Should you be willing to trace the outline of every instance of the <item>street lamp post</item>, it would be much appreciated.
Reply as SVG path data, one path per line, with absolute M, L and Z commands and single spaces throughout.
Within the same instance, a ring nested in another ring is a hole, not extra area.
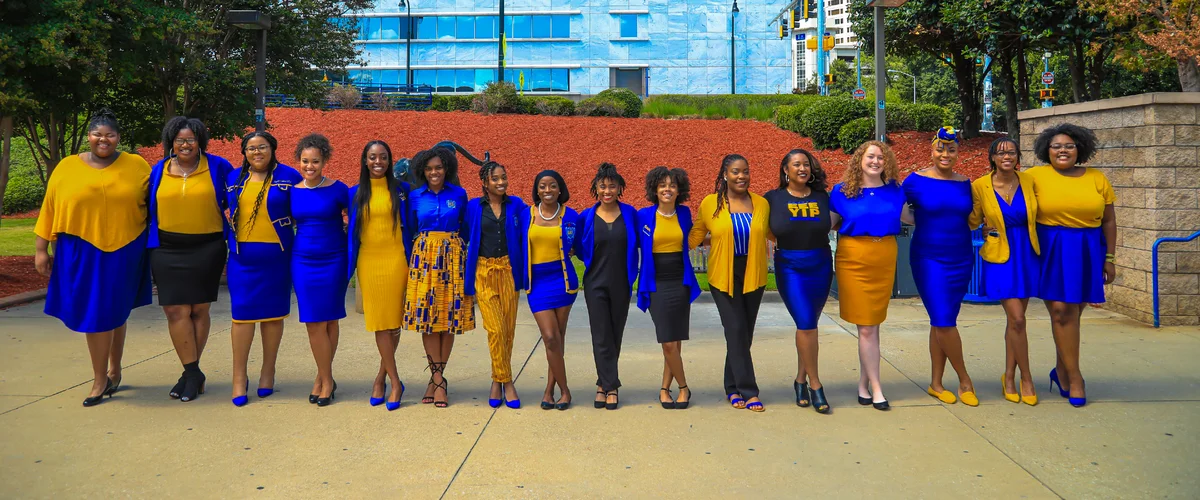
M 907 76 L 911 78 L 913 82 L 913 103 L 915 104 L 917 101 L 917 82 L 915 76 L 911 74 L 902 71 L 890 69 L 886 71 L 889 73 L 895 73 Z
M 731 13 L 730 37 L 731 59 L 731 94 L 736 94 L 735 66 L 736 64 L 735 39 L 736 15 L 739 11 L 737 0 L 734 0 Z
M 265 131 L 265 94 L 266 90 L 265 77 L 265 60 L 267 31 L 271 26 L 271 21 L 269 16 L 257 10 L 231 10 L 226 13 L 226 22 L 241 29 L 256 30 L 260 32 L 256 52 L 256 84 L 255 113 L 256 131 Z
M 411 62 L 411 45 L 413 24 L 411 14 L 411 5 L 405 0 L 399 0 L 399 7 L 406 9 L 406 20 L 407 24 L 406 37 L 406 83 L 405 90 L 406 94 L 411 92 L 413 83 L 412 79 Z
M 904 4 L 908 0 L 868 0 L 866 7 L 873 7 L 874 13 L 874 34 L 875 82 L 876 110 L 875 116 L 876 120 L 876 139 L 882 141 L 886 140 L 886 130 L 885 97 L 886 93 L 885 80 L 886 67 L 884 41 L 884 9 L 898 7 Z

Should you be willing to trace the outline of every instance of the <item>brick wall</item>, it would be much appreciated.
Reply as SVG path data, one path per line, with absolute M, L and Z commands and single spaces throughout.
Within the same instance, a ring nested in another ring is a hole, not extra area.
M 1022 166 L 1041 164 L 1033 155 L 1033 142 L 1039 132 L 1049 126 L 1067 122 L 1092 128 L 1099 139 L 1099 152 L 1087 165 L 1103 171 L 1116 190 L 1117 242 L 1116 255 L 1117 277 L 1113 284 L 1106 287 L 1107 308 L 1148 324 L 1153 321 L 1151 248 L 1159 237 L 1186 236 L 1200 230 L 1200 93 L 1154 93 L 1020 112 Z M 1160 319 L 1163 325 L 1200 325 L 1200 239 L 1185 243 L 1162 243 L 1159 248 Z

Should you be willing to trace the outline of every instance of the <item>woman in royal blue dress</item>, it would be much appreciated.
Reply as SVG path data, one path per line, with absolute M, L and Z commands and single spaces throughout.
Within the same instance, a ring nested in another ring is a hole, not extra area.
M 978 406 L 978 401 L 963 358 L 961 338 L 957 328 L 957 318 L 970 281 L 974 258 L 969 218 L 973 208 L 970 179 L 953 171 L 958 159 L 958 140 L 956 131 L 951 127 L 943 127 L 936 134 L 931 146 L 934 166 L 920 170 L 907 177 L 902 185 L 908 205 L 905 210 L 905 219 L 917 225 L 911 245 L 910 261 L 916 286 L 930 320 L 929 348 L 932 366 L 932 380 L 926 392 L 946 404 L 956 403 L 955 395 L 943 388 L 942 379 L 948 359 L 959 379 L 959 399 L 968 406 Z
M 1008 319 L 1005 333 L 1006 353 L 1005 373 L 1002 377 L 1002 391 L 1006 400 L 1015 403 L 1021 402 L 1033 406 L 1038 402 L 1030 368 L 1026 322 L 1026 314 L 1029 298 L 1038 295 L 1040 278 L 1039 245 L 1036 228 L 1037 204 L 1032 176 L 1020 171 L 1018 144 L 1011 138 L 999 137 L 989 146 L 989 160 L 992 170 L 991 174 L 981 177 L 972 183 L 974 205 L 969 227 L 984 225 L 985 239 L 979 253 L 983 261 L 982 282 L 985 297 L 1000 301 Z M 1019 388 L 1013 384 L 1017 368 L 1021 371 Z
M 293 248 L 291 266 L 299 312 L 299 320 L 306 325 L 311 349 L 317 366 L 317 376 L 309 398 L 310 403 L 326 406 L 332 403 L 336 386 L 332 376 L 332 364 L 337 348 L 339 336 L 339 320 L 346 317 L 345 299 L 348 282 L 346 270 L 348 265 L 347 240 L 343 216 L 349 204 L 349 189 L 343 182 L 329 179 L 322 173 L 333 152 L 328 139 L 320 134 L 311 134 L 301 139 L 295 148 L 299 171 L 303 180 L 295 186 L 291 196 L 291 210 L 296 226 L 295 244 Z

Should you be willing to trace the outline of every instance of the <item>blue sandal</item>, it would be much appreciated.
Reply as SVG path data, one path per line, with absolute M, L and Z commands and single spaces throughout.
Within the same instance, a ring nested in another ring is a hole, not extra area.
M 762 402 L 751 402 L 746 405 L 746 409 L 748 409 L 754 412 L 764 412 L 765 408 Z
M 745 400 L 740 397 L 740 394 L 736 393 L 732 393 L 727 395 L 728 400 L 734 408 L 741 409 L 745 408 Z

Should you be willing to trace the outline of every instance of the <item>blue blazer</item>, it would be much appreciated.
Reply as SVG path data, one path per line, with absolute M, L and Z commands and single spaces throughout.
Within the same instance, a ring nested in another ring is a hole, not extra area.
M 401 221 L 401 235 L 405 262 L 409 262 L 412 253 L 416 232 L 414 225 L 410 219 L 408 203 L 408 195 L 411 189 L 410 184 L 399 180 L 398 191 L 392 201 L 400 205 Z M 356 269 L 357 256 L 360 242 L 355 240 L 358 222 L 358 206 L 355 200 L 359 185 L 350 188 L 349 194 L 348 215 L 348 229 L 347 233 L 349 254 L 347 277 L 352 277 Z
M 222 212 L 223 232 L 229 231 L 228 222 L 224 216 L 224 212 L 228 206 L 226 195 L 226 180 L 233 168 L 231 164 L 222 157 L 208 153 L 203 153 L 209 167 L 209 172 L 214 188 L 218 209 Z M 149 180 L 149 198 L 148 202 L 149 222 L 149 230 L 147 248 L 159 248 L 158 207 L 156 194 L 161 184 L 167 158 L 163 158 L 152 167 Z
M 522 243 L 518 222 L 521 213 L 528 213 L 529 207 L 517 196 L 508 196 L 507 205 L 505 209 L 505 231 L 508 256 L 516 290 L 524 290 L 527 286 L 525 280 L 525 256 L 526 245 Z M 464 282 L 464 294 L 469 295 L 476 295 L 475 281 L 481 241 L 481 228 L 482 208 L 488 203 L 486 197 L 479 197 L 468 201 L 465 213 L 465 222 L 464 237 L 468 242 Z
M 266 195 L 267 212 L 278 236 L 283 251 L 290 251 L 294 238 L 293 222 L 290 209 L 290 189 L 304 179 L 296 170 L 279 162 L 274 170 Z M 236 233 L 233 229 L 233 217 L 238 209 L 239 199 L 247 179 L 238 184 L 242 168 L 235 168 L 228 174 L 226 191 L 229 214 L 225 231 L 228 245 L 231 252 L 238 252 Z M 249 211 L 255 207 L 247 207 Z
M 650 304 L 650 292 L 657 291 L 656 280 L 656 274 L 652 249 L 653 245 L 653 236 L 656 226 L 656 217 L 657 205 L 641 208 L 637 213 L 638 227 L 638 239 L 641 250 L 641 266 L 637 297 L 637 307 L 646 312 Z M 690 259 L 687 239 L 693 225 L 690 210 L 686 205 L 678 205 L 676 215 L 684 238 L 683 247 L 684 274 L 683 283 L 690 288 L 690 301 L 694 302 L 701 293 Z
M 568 293 L 576 293 L 579 287 L 575 270 L 570 258 L 569 254 L 572 249 L 576 237 L 578 213 L 569 207 L 563 207 L 562 222 L 561 221 L 562 233 L 561 238 L 564 269 L 564 279 Z M 533 224 L 532 213 L 537 207 L 521 211 L 518 220 L 518 237 L 523 245 L 523 256 L 531 255 L 529 247 L 529 228 Z M 525 258 L 525 277 L 523 282 L 527 290 L 532 290 L 532 262 L 531 258 Z
M 597 204 L 586 209 L 579 214 L 578 224 L 580 229 L 574 243 L 575 254 L 584 263 L 585 269 L 590 268 L 595 247 L 594 240 L 595 210 L 601 205 Z M 638 274 L 638 250 L 637 229 L 638 225 L 637 212 L 633 206 L 623 203 L 619 203 L 620 212 L 625 223 L 627 235 L 627 278 L 631 291 Z

